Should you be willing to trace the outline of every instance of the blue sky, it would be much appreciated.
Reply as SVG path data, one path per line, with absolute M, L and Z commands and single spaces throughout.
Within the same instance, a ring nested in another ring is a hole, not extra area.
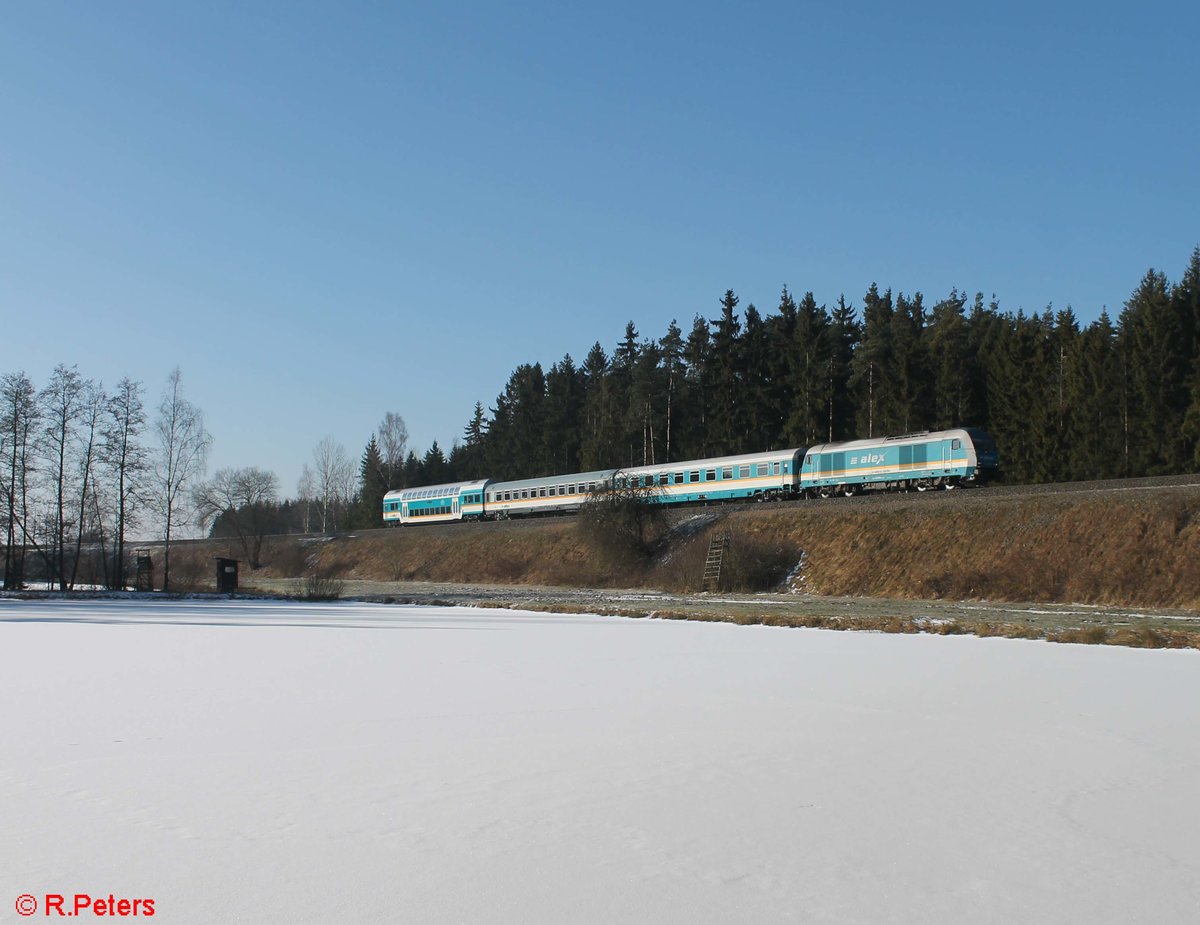
M 769 311 L 784 285 L 831 304 L 842 292 L 855 304 L 872 281 L 934 300 L 953 288 L 996 296 L 1005 309 L 1071 305 L 1086 322 L 1106 304 L 1114 315 L 1148 266 L 1177 278 L 1200 239 L 1195 4 L 844 4 L 519 4 L 39 2 L 7 6 L 0 24 L 0 309 L 4 322 L 3 373 L 23 369 L 41 385 L 58 361 L 111 384 L 125 374 L 144 381 L 154 397 L 175 364 L 215 438 L 210 467 L 256 465 L 277 470 L 288 494 L 320 437 L 332 433 L 355 458 L 386 410 L 404 415 L 417 451 L 458 438 L 477 399 L 489 405 L 516 364 L 582 356 L 596 339 L 611 350 L 631 318 L 644 336 L 661 336 L 672 318 L 713 317 L 725 288 Z

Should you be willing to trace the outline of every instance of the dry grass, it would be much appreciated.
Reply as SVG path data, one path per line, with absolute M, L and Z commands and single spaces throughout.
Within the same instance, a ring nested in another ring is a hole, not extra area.
M 732 534 L 726 588 L 738 592 L 774 589 L 803 556 L 803 589 L 827 596 L 1069 603 L 1128 607 L 1200 609 L 1200 489 L 1116 492 L 1103 496 L 1068 494 L 1016 499 L 977 493 L 964 500 L 912 496 L 865 503 L 759 506 L 749 509 L 707 509 L 704 529 L 663 534 L 654 559 L 615 565 L 597 552 L 572 521 L 420 527 L 376 532 L 303 545 L 283 540 L 272 544 L 264 576 L 299 578 L 313 570 L 345 580 L 413 581 L 604 588 L 636 587 L 685 592 L 699 592 L 710 532 L 719 529 Z M 1169 630 L 1137 631 L 1119 627 L 1082 627 L 1052 634 L 1053 641 L 1151 646 L 1181 644 Z M 1045 638 L 1045 633 L 1023 625 L 981 623 L 967 631 L 1020 638 Z M 901 623 L 868 627 L 889 632 L 915 631 Z M 952 625 L 931 624 L 920 631 L 954 633 Z M 211 583 L 211 559 L 196 576 Z

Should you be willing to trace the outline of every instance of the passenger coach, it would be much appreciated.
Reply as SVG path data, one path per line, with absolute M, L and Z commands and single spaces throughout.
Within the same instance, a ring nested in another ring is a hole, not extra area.
M 489 482 L 485 492 L 485 507 L 487 516 L 505 518 L 541 514 L 576 512 L 593 493 L 609 490 L 614 469 L 589 472 L 502 482 Z
M 800 463 L 804 450 L 784 450 L 630 468 L 618 470 L 615 483 L 618 488 L 629 487 L 655 488 L 654 499 L 662 503 L 708 502 L 741 499 L 765 500 L 798 496 L 800 480 Z
M 390 491 L 385 495 L 383 505 L 383 517 L 385 524 L 430 523 L 481 519 L 484 511 L 483 495 L 487 480 L 480 480 Z

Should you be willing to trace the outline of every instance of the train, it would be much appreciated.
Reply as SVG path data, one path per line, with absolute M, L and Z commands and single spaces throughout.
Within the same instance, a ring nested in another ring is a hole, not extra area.
M 628 489 L 644 490 L 648 502 L 674 505 L 821 498 L 872 491 L 948 489 L 985 483 L 999 470 L 999 455 L 994 441 L 984 430 L 967 428 L 820 444 L 808 447 L 507 481 L 481 479 L 389 491 L 384 497 L 382 515 L 386 526 L 487 520 L 574 513 L 598 493 Z

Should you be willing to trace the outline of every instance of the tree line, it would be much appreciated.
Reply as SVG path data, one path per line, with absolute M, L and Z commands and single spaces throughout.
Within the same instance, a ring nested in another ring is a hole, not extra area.
M 1003 479 L 1026 483 L 1169 474 L 1200 469 L 1200 251 L 1197 247 L 1178 283 L 1152 269 L 1144 275 L 1114 322 L 1105 309 L 1091 324 L 1081 325 L 1072 309 L 1004 312 L 996 301 L 955 291 L 928 306 L 924 297 L 870 286 L 857 307 L 840 297 L 832 307 L 818 304 L 810 291 L 797 300 L 785 286 L 776 309 L 765 315 L 726 290 L 712 316 L 697 314 L 686 334 L 674 320 L 661 338 L 642 338 L 632 320 L 611 352 L 595 342 L 578 365 L 569 353 L 546 370 L 538 361 L 517 366 L 489 408 L 478 401 L 460 439 L 447 452 L 435 441 L 423 455 L 408 449 L 403 419 L 390 412 L 367 442 L 356 465 L 326 437 L 301 481 L 299 498 L 275 506 L 279 530 L 377 527 L 387 490 L 471 479 L 509 479 L 648 464 L 963 426 L 979 426 L 991 432 L 1001 450 Z
M 425 484 L 459 478 L 514 478 L 656 463 L 964 426 L 988 429 L 1000 446 L 1004 479 L 1023 483 L 1180 473 L 1200 468 L 1200 248 L 1196 249 L 1179 283 L 1150 269 L 1135 288 L 1115 322 L 1104 310 L 1091 324 L 1081 325 L 1070 307 L 1033 313 L 1002 311 L 996 301 L 953 291 L 929 306 L 924 297 L 870 287 L 857 308 L 841 297 L 832 308 L 784 289 L 774 311 L 764 315 L 752 304 L 741 311 L 736 293 L 725 291 L 712 317 L 697 314 L 686 336 L 675 321 L 659 339 L 641 337 L 632 321 L 610 353 L 595 342 L 579 366 L 569 354 L 545 371 L 540 363 L 518 365 L 488 411 L 478 403 L 460 441 L 445 458 L 436 443 L 422 460 L 409 457 L 401 484 Z

